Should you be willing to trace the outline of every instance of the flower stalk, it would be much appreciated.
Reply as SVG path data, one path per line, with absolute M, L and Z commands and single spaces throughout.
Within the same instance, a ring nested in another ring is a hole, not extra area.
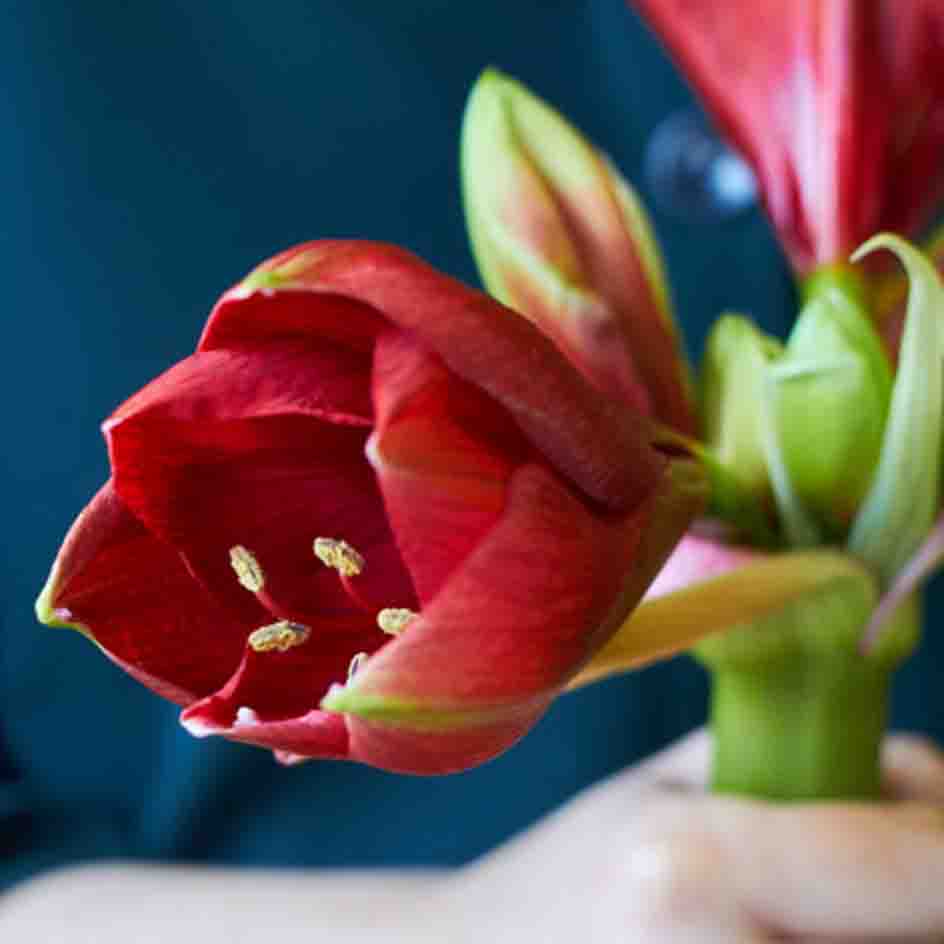
M 889 696 L 894 670 L 912 651 L 920 633 L 921 598 L 911 596 L 895 611 L 883 633 L 882 646 L 866 654 L 855 644 L 874 606 L 873 590 L 865 583 L 845 580 L 789 608 L 764 623 L 744 627 L 702 643 L 695 652 L 710 671 L 712 684 L 710 718 L 714 749 L 711 786 L 714 791 L 745 794 L 775 800 L 880 799 L 882 792 L 880 749 L 887 722 Z

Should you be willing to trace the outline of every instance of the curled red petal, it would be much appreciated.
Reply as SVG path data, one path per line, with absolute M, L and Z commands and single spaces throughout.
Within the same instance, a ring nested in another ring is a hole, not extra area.
M 506 750 L 536 722 L 559 689 L 610 636 L 639 598 L 704 499 L 699 488 L 688 488 L 682 468 L 668 468 L 661 491 L 637 512 L 627 516 L 601 515 L 588 509 L 549 469 L 531 465 L 520 468 L 511 480 L 505 514 L 419 616 L 408 624 L 403 634 L 374 655 L 348 685 L 330 690 L 322 706 L 346 716 L 351 738 L 351 756 L 380 767 L 415 773 L 441 773 L 471 767 Z
M 375 354 L 374 391 L 378 423 L 369 448 L 399 548 L 409 568 L 421 602 L 426 604 L 499 518 L 504 508 L 507 484 L 517 462 L 532 451 L 504 409 L 477 388 L 451 374 L 436 355 L 402 332 L 391 330 L 379 338 Z
M 636 587 L 636 561 L 653 509 L 651 501 L 627 517 L 592 512 L 548 469 L 531 464 L 517 469 L 510 483 L 503 516 L 406 631 L 369 661 L 356 680 L 356 693 L 417 700 L 428 704 L 461 708 L 508 705 L 553 693 L 578 669 L 638 600 L 646 584 Z M 636 599 L 623 594 L 632 585 Z
M 203 349 L 223 343 L 251 345 L 258 336 L 269 337 L 272 330 L 265 301 L 284 292 L 310 292 L 312 337 L 319 337 L 326 319 L 318 309 L 340 297 L 369 306 L 393 324 L 413 334 L 440 357 L 452 372 L 486 392 L 507 409 L 529 440 L 554 463 L 558 470 L 592 497 L 616 509 L 630 509 L 650 494 L 659 476 L 662 463 L 650 448 L 647 422 L 598 392 L 557 350 L 552 342 L 524 318 L 514 317 L 496 301 L 440 273 L 406 251 L 386 244 L 351 241 L 324 241 L 305 244 L 261 265 L 245 282 L 226 293 L 215 308 L 200 343 Z M 292 307 L 292 330 L 298 330 L 299 310 Z M 285 309 L 275 308 L 273 317 L 280 317 Z
M 182 705 L 215 691 L 236 670 L 251 624 L 214 597 L 190 575 L 173 547 L 156 539 L 122 504 L 109 480 L 74 522 L 58 555 L 38 609 L 44 621 L 76 626 L 89 634 L 116 663 L 160 695 Z

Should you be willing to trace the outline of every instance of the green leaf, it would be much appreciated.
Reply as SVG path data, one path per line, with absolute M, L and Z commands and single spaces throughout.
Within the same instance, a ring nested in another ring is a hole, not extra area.
M 880 234 L 863 245 L 852 258 L 856 261 L 878 249 L 888 249 L 897 255 L 909 276 L 908 305 L 897 370 L 877 473 L 852 526 L 848 541 L 848 548 L 875 567 L 888 582 L 918 549 L 931 528 L 939 505 L 944 353 L 942 322 L 944 315 L 944 285 L 929 259 L 905 240 L 890 234 Z

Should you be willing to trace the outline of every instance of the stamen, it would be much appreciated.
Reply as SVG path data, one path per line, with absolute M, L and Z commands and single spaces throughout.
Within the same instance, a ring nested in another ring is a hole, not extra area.
M 350 681 L 362 667 L 368 658 L 368 654 L 365 652 L 358 652 L 352 659 L 348 667 L 347 680 Z
M 230 563 L 237 576 L 239 583 L 250 592 L 257 593 L 262 590 L 265 582 L 265 574 L 255 556 L 245 546 L 237 545 L 229 549 Z
M 382 631 L 391 635 L 398 635 L 404 631 L 410 622 L 414 620 L 418 614 L 407 608 L 384 608 L 377 615 L 377 624 Z
M 310 636 L 310 629 L 305 625 L 284 620 L 262 627 L 252 632 L 248 638 L 249 645 L 255 652 L 266 652 L 274 650 L 284 652 L 307 641 Z
M 360 575 L 365 567 L 366 563 L 363 557 L 352 547 L 344 541 L 330 538 L 319 537 L 314 540 L 313 549 L 315 554 L 322 563 L 338 571 L 342 577 L 350 577 Z

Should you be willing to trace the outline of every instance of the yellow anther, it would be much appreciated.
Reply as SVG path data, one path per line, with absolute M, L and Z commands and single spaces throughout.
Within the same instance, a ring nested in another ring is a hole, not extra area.
M 403 608 L 384 608 L 377 614 L 377 624 L 382 631 L 391 635 L 398 635 L 417 617 L 417 613 L 409 609 Z
M 352 658 L 348 668 L 347 678 L 349 682 L 362 667 L 368 658 L 368 654 L 365 652 L 359 652 Z
M 284 652 L 307 641 L 310 635 L 310 629 L 304 625 L 284 620 L 262 627 L 252 632 L 248 638 L 249 645 L 255 652 L 266 652 L 274 650 Z
M 314 541 L 313 548 L 314 552 L 318 559 L 327 566 L 337 570 L 342 576 L 347 577 L 357 576 L 364 570 L 365 560 L 356 550 L 344 541 L 330 538 L 319 537 Z
M 263 588 L 265 580 L 265 574 L 255 556 L 246 548 L 240 545 L 230 548 L 230 563 L 237 576 L 239 583 L 252 593 L 257 593 Z

